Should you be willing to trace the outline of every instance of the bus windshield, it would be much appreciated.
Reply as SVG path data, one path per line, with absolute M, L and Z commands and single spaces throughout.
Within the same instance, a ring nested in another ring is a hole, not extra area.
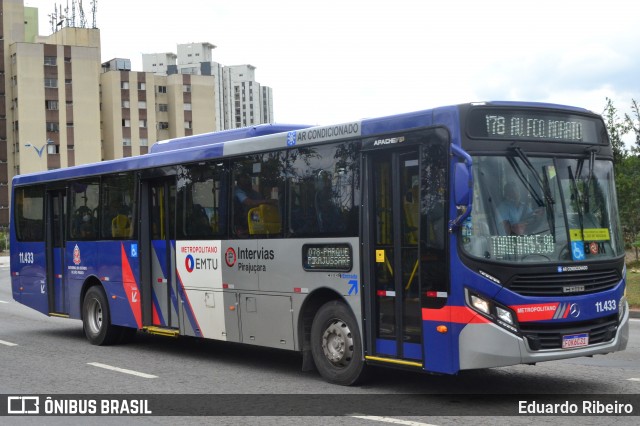
M 496 262 L 532 262 L 541 263 L 574 262 L 615 258 L 623 255 L 623 243 L 617 214 L 612 161 L 596 160 L 594 152 L 588 152 L 581 158 L 529 157 L 517 148 L 504 156 L 477 156 L 473 158 L 475 183 L 472 215 L 465 221 L 462 231 L 463 250 L 470 256 Z

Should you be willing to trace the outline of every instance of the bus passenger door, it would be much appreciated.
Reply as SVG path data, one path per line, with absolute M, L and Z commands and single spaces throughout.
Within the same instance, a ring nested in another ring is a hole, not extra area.
M 174 178 L 165 178 L 143 182 L 142 205 L 142 217 L 147 219 L 147 224 L 143 225 L 141 247 L 146 248 L 146 252 L 142 258 L 143 266 L 142 298 L 143 308 L 143 325 L 165 328 L 179 329 L 178 302 L 178 293 L 175 270 L 175 248 L 173 243 L 175 239 L 175 219 L 176 185 Z
M 371 153 L 367 162 L 369 209 L 369 240 L 365 253 L 371 257 L 368 282 L 374 287 L 370 289 L 370 311 L 374 321 L 369 332 L 369 353 L 379 358 L 406 365 L 421 366 L 422 354 L 422 333 L 419 261 L 420 257 L 419 236 L 420 178 L 418 148 L 409 150 L 397 151 L 384 150 Z
M 47 191 L 46 206 L 46 247 L 47 289 L 49 308 L 49 314 L 65 316 L 69 313 L 64 270 L 66 203 L 66 191 L 62 189 Z

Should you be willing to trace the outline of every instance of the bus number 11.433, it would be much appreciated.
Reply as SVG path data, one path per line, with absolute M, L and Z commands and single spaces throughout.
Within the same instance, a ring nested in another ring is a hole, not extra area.
M 18 253 L 19 257 L 19 262 L 25 264 L 33 264 L 34 262 L 34 253 L 32 252 L 20 252 Z
M 608 300 L 604 301 L 599 301 L 595 303 L 596 311 L 599 312 L 603 312 L 614 311 L 617 309 L 617 305 L 615 300 Z

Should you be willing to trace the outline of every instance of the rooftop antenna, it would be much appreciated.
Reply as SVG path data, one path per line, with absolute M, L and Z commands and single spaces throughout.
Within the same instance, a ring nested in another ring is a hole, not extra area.
M 51 26 L 51 31 L 52 33 L 55 32 L 55 27 L 56 17 L 55 10 L 54 13 L 46 15 L 49 17 L 49 22 Z
M 92 28 L 97 28 L 97 6 L 98 0 L 93 0 L 91 1 L 92 9 Z
M 71 21 L 71 25 L 72 27 L 76 27 L 76 1 L 78 0 L 72 0 L 72 4 Z
M 82 28 L 86 28 L 86 19 L 85 14 L 83 8 L 83 4 L 82 0 L 79 0 L 78 3 L 80 19 L 80 27 Z
M 67 3 L 65 8 L 64 11 L 65 14 L 64 17 L 66 20 L 66 26 L 69 27 L 71 23 L 70 24 L 69 11 L 69 0 L 67 0 Z
M 58 21 L 56 24 L 56 29 L 58 28 L 62 28 L 63 26 L 65 17 L 64 16 L 62 12 L 62 4 L 60 4 L 59 7 L 59 12 L 57 17 Z

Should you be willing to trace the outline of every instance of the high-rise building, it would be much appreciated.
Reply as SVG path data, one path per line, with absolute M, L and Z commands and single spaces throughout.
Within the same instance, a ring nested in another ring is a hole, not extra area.
M 223 68 L 224 102 L 224 128 L 227 129 L 243 127 L 259 124 L 273 122 L 273 105 L 271 88 L 262 85 L 255 81 L 255 66 L 244 64 L 246 65 L 227 66 Z
M 201 43 L 177 44 L 177 55 L 169 53 L 143 54 L 143 71 L 164 75 L 170 75 L 174 74 L 211 76 L 215 77 L 216 119 L 216 130 L 222 130 L 273 122 L 273 100 L 272 89 L 267 86 L 263 86 L 255 80 L 255 66 L 249 65 L 224 66 L 212 60 L 212 51 L 217 47 L 210 43 Z
M 100 33 L 98 29 L 65 27 L 47 37 L 36 37 L 38 24 L 37 15 L 31 8 L 24 8 L 23 0 L 3 0 L 0 4 L 0 32 L 1 38 L 0 77 L 0 226 L 8 226 L 9 185 L 13 175 L 69 166 L 101 160 L 99 145 L 100 136 L 99 80 L 100 72 Z
M 215 81 L 213 77 L 184 74 L 161 75 L 150 72 L 138 72 L 127 69 L 119 69 L 112 63 L 122 60 L 114 59 L 103 66 L 103 73 L 100 78 L 102 90 L 102 122 L 104 154 L 105 159 L 128 157 L 147 153 L 149 145 L 161 140 L 208 132 L 216 130 L 215 111 Z
M 213 45 L 209 43 L 178 44 L 178 53 L 144 54 L 142 72 L 132 71 L 130 59 L 116 58 L 102 65 L 100 51 L 100 31 L 96 28 L 75 27 L 73 19 L 62 17 L 52 18 L 52 35 L 38 37 L 38 9 L 25 7 L 23 0 L 0 0 L 0 228 L 9 225 L 10 183 L 14 175 L 142 154 L 146 153 L 149 145 L 161 140 L 273 121 L 271 88 L 255 83 L 254 66 L 246 65 L 226 68 L 212 60 Z

